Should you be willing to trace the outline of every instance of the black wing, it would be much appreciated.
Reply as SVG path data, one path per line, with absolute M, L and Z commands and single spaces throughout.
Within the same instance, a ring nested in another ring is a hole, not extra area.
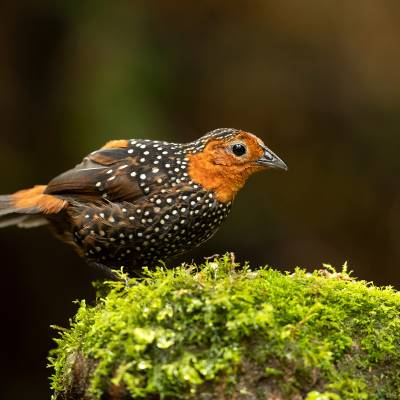
M 143 162 L 142 152 L 140 148 L 135 146 L 128 146 L 125 148 L 104 148 L 92 153 L 84 159 L 82 163 L 51 180 L 46 189 L 45 193 L 71 198 L 85 199 L 91 201 L 98 201 L 102 199 L 106 199 L 110 201 L 133 201 L 147 195 L 152 191 L 153 187 L 163 181 L 167 178 L 166 174 L 152 164 L 152 157 L 149 158 Z

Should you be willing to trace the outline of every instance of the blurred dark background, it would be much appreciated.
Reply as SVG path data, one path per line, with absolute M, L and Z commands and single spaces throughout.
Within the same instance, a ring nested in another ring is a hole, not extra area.
M 26 1 L 10 2 L 0 5 L 0 193 L 10 193 L 48 180 L 77 163 L 88 153 L 111 139 L 136 137 L 177 141 L 189 141 L 216 127 L 240 127 L 258 135 L 288 163 L 289 173 L 274 171 L 254 176 L 238 197 L 228 222 L 210 242 L 184 258 L 200 260 L 204 256 L 233 250 L 240 261 L 249 260 L 253 266 L 265 264 L 290 270 L 297 266 L 316 268 L 327 262 L 339 267 L 347 260 L 357 277 L 400 288 L 400 156 L 400 4 L 397 0 L 337 2 L 329 1 L 198 1 L 156 1 L 84 2 Z M 91 282 L 100 277 L 66 246 L 53 238 L 45 228 L 27 231 L 13 228 L 0 231 L 0 246 L 2 258 L 2 381 L 0 399 L 49 399 L 45 356 L 52 345 L 50 324 L 66 326 L 76 307 L 71 301 L 78 298 L 94 299 Z

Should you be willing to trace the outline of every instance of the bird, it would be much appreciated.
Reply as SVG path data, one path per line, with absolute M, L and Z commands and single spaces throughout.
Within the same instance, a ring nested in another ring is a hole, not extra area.
M 109 272 L 122 268 L 130 275 L 136 275 L 144 267 L 186 252 L 211 238 L 229 214 L 235 196 L 253 173 L 272 168 L 287 170 L 286 164 L 255 135 L 240 129 L 221 128 L 210 131 L 195 141 L 183 144 L 147 139 L 131 139 L 111 140 L 102 147 L 86 156 L 81 163 L 54 178 L 46 185 L 39 185 L 10 194 L 0 196 L 0 228 L 14 225 L 23 228 L 31 228 L 48 224 L 56 236 L 74 248 L 89 264 Z

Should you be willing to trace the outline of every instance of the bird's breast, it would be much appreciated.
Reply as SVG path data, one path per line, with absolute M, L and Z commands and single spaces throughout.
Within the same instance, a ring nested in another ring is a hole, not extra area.
M 73 212 L 73 236 L 76 245 L 81 248 L 85 256 L 108 266 L 119 267 L 123 265 L 127 268 L 142 266 L 186 251 L 198 245 L 208 239 L 213 235 L 229 213 L 231 207 L 230 203 L 220 203 L 213 193 L 199 187 L 194 189 L 182 191 L 178 190 L 150 195 L 138 202 L 106 203 L 102 206 L 78 205 Z

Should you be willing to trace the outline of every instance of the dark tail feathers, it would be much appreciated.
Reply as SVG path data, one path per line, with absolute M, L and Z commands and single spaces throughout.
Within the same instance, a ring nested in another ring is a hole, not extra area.
M 16 208 L 13 202 L 12 195 L 4 195 L 0 197 L 0 228 L 15 225 L 19 227 L 28 228 L 34 227 L 46 224 L 47 221 L 42 215 L 33 213 L 28 213 L 29 210 L 23 210 Z
M 36 186 L 33 188 L 19 191 L 11 195 L 4 195 L 0 196 L 0 228 L 15 225 L 24 228 L 30 228 L 42 225 L 47 224 L 46 214 L 53 214 L 58 212 L 66 206 L 67 202 L 54 196 L 44 194 L 45 186 Z

